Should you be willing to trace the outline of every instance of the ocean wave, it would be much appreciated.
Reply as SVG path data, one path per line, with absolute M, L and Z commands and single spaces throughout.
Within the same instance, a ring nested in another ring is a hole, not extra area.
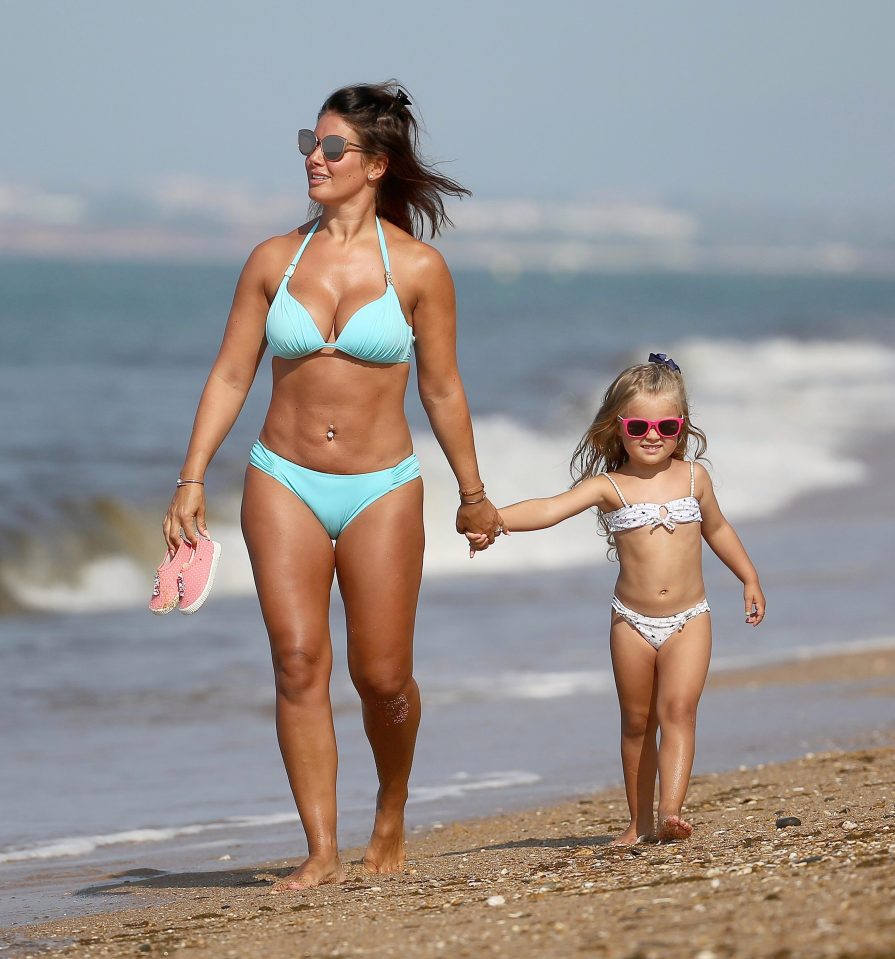
M 547 700 L 582 695 L 600 695 L 614 688 L 612 675 L 606 671 L 581 670 L 561 672 L 511 672 L 482 677 L 464 677 L 449 685 L 441 685 L 437 682 L 425 683 L 426 705 L 451 705 L 470 701 L 489 702 L 512 700 Z
M 195 836 L 216 831 L 266 827 L 299 822 L 297 812 L 279 812 L 270 814 L 231 817 L 223 820 L 166 827 L 144 827 L 104 834 L 58 838 L 18 847 L 10 847 L 0 850 L 0 864 L 86 856 L 99 849 L 111 846 L 157 843 L 188 836 Z M 490 772 L 475 776 L 465 773 L 457 773 L 444 783 L 411 788 L 408 803 L 417 804 L 460 798 L 469 793 L 491 790 L 507 789 L 538 783 L 542 777 L 532 772 L 512 770 Z
M 772 516 L 806 493 L 844 488 L 860 483 L 868 474 L 858 450 L 873 435 L 895 431 L 895 349 L 862 341 L 804 341 L 771 337 L 760 341 L 697 339 L 666 345 L 686 372 L 695 421 L 707 432 L 713 477 L 724 513 L 735 522 Z M 39 531 L 0 560 L 0 610 L 88 611 L 141 605 L 148 601 L 159 546 L 158 517 L 104 501 L 93 508 L 94 525 L 83 521 L 72 530 Z M 414 442 L 425 480 L 426 572 L 428 576 L 478 575 L 571 567 L 602 560 L 604 553 L 594 517 L 589 512 L 540 534 L 516 534 L 470 561 L 465 543 L 454 531 L 456 482 L 435 439 L 424 431 Z M 492 500 L 498 504 L 553 494 L 569 487 L 568 461 L 571 452 L 593 415 L 606 382 L 598 382 L 591 395 L 563 413 L 562 425 L 550 430 L 536 429 L 508 416 L 476 417 L 475 430 L 480 467 Z M 253 592 L 251 568 L 238 526 L 239 494 L 233 491 L 211 503 L 210 529 L 224 547 L 214 595 L 239 595 Z

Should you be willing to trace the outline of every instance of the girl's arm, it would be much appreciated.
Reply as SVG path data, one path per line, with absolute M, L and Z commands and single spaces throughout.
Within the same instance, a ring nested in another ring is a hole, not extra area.
M 456 305 L 454 287 L 450 273 L 441 255 L 428 245 L 419 244 L 419 293 L 413 313 L 419 396 L 435 436 L 457 480 L 459 490 L 477 490 L 482 485 L 477 462 L 471 418 L 456 359 Z M 495 507 L 486 497 L 478 502 L 459 505 L 455 527 L 459 533 L 483 534 L 489 546 L 501 521 Z M 476 493 L 471 498 L 476 501 L 481 494 Z
M 552 497 L 526 500 L 500 509 L 501 518 L 506 532 L 527 531 L 549 528 L 590 508 L 597 507 L 604 510 L 608 502 L 609 483 L 603 476 L 596 476 L 587 478 L 569 490 Z
M 735 530 L 722 514 L 714 493 L 712 482 L 707 472 L 701 465 L 696 464 L 697 489 L 702 515 L 702 536 L 716 555 L 737 577 L 744 584 L 744 602 L 747 623 L 756 626 L 764 619 L 766 603 L 759 581 L 758 574 Z
M 196 414 L 185 460 L 179 476 L 184 479 L 204 481 L 207 467 L 236 420 L 244 404 L 266 346 L 264 330 L 268 304 L 263 277 L 269 273 L 270 246 L 266 243 L 256 248 L 247 261 L 238 281 L 221 346 L 202 393 Z M 175 552 L 181 541 L 180 530 L 191 544 L 196 545 L 197 531 L 207 537 L 204 485 L 193 483 L 176 489 L 163 523 L 164 536 L 169 549 Z

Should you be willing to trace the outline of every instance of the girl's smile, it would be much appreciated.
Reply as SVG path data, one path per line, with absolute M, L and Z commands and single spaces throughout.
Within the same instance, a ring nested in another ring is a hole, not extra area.
M 664 437 L 658 432 L 656 424 L 660 424 L 662 420 L 674 419 L 680 417 L 681 413 L 674 398 L 662 395 L 640 394 L 620 413 L 623 419 L 632 419 L 636 418 L 651 421 L 647 434 L 641 437 L 631 437 L 619 422 L 619 435 L 625 450 L 631 460 L 642 465 L 654 465 L 670 457 L 674 452 L 678 443 L 679 436 Z

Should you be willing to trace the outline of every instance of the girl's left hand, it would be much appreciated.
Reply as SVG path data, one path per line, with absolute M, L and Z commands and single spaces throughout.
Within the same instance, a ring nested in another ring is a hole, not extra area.
M 765 614 L 766 603 L 764 595 L 761 589 L 760 585 L 757 581 L 753 583 L 746 583 L 744 587 L 744 595 L 746 618 L 746 623 L 755 626 L 762 622 Z

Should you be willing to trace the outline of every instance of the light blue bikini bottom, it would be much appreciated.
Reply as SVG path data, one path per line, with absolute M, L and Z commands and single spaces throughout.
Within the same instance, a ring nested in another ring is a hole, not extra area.
M 393 467 L 373 472 L 356 474 L 332 474 L 315 471 L 294 463 L 269 450 L 258 440 L 252 447 L 249 461 L 251 465 L 268 474 L 292 492 L 311 509 L 332 540 L 336 540 L 345 527 L 371 504 L 386 494 L 420 476 L 419 463 L 414 453 Z

